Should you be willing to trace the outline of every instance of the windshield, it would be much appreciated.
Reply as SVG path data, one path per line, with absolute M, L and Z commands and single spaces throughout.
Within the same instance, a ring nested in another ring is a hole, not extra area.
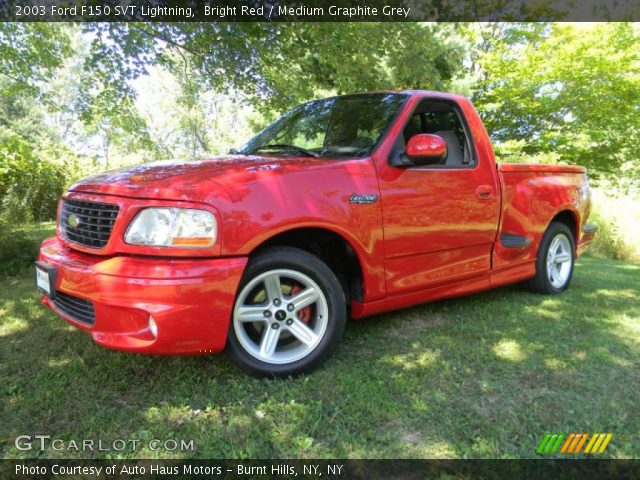
M 250 140 L 237 152 L 242 154 L 271 153 L 325 157 L 333 158 L 367 156 L 371 153 L 393 118 L 398 112 L 407 96 L 400 94 L 375 93 L 331 98 L 310 102 L 296 107 Z

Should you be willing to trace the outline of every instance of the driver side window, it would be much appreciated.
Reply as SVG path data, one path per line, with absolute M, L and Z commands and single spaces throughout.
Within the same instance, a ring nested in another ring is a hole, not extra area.
M 405 146 L 414 135 L 425 133 L 437 135 L 441 137 L 447 145 L 447 156 L 437 163 L 432 164 L 427 167 L 461 168 L 475 166 L 475 161 L 465 127 L 455 107 L 446 103 L 425 100 L 419 104 L 405 126 L 403 132 Z

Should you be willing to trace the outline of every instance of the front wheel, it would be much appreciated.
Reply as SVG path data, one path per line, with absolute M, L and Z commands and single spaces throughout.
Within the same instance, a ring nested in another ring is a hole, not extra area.
M 573 234 L 567 226 L 561 223 L 552 222 L 544 234 L 539 247 L 536 263 L 536 276 L 526 283 L 527 287 L 536 293 L 549 294 L 558 294 L 565 290 L 570 284 L 573 273 L 575 258 L 575 250 Z
M 229 331 L 227 351 L 232 361 L 245 371 L 256 376 L 288 376 L 310 371 L 324 362 L 340 339 L 346 326 L 346 304 L 344 294 L 337 278 L 327 265 L 314 255 L 299 249 L 288 247 L 274 247 L 261 253 L 250 261 L 240 284 L 234 307 Z

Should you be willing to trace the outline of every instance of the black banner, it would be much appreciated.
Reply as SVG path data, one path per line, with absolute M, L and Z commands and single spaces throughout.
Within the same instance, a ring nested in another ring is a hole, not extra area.
M 323 22 L 373 21 L 380 22 L 463 21 L 631 21 L 640 19 L 640 3 L 635 0 L 540 0 L 532 3 L 527 0 L 222 0 L 119 0 L 2 0 L 0 4 L 0 21 L 31 22 L 86 22 L 90 21 L 115 22 L 247 22 L 257 21 L 284 22 L 298 21 Z
M 4 460 L 0 461 L 0 478 L 7 479 L 92 478 L 155 479 L 173 478 L 208 479 L 311 479 L 360 480 L 395 479 L 412 480 L 436 478 L 493 479 L 499 480 L 508 479 L 621 479 L 638 478 L 640 474 L 640 461 L 634 460 L 445 460 L 309 460 Z

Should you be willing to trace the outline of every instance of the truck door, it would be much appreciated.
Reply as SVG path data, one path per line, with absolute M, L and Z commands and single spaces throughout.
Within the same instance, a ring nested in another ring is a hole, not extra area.
M 493 161 L 489 158 L 480 158 L 468 124 L 458 103 L 441 99 L 424 99 L 417 103 L 394 143 L 395 154 L 402 153 L 411 136 L 421 133 L 438 134 L 447 143 L 447 156 L 438 163 L 424 166 L 395 167 L 384 161 L 379 173 L 383 213 L 387 293 L 391 295 L 420 290 L 485 274 L 490 270 L 491 253 L 497 230 L 500 210 L 499 189 Z

